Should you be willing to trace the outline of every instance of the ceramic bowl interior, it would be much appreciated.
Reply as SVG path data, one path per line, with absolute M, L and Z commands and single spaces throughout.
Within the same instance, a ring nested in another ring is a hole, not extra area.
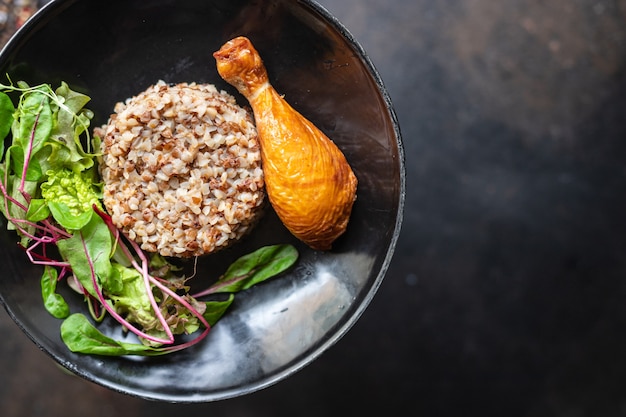
M 212 83 L 236 96 L 243 106 L 246 101 L 218 76 L 212 54 L 226 41 L 241 34 L 249 37 L 263 57 L 273 85 L 292 105 L 324 131 L 343 150 L 359 180 L 358 196 L 347 232 L 336 243 L 330 253 L 310 250 L 291 237 L 271 209 L 251 235 L 230 249 L 200 259 L 195 284 L 215 278 L 236 257 L 266 244 L 293 243 L 301 253 L 297 265 L 283 276 L 239 294 L 234 305 L 203 342 L 185 351 L 159 358 L 99 357 L 70 353 L 59 337 L 60 322 L 43 309 L 39 287 L 42 268 L 30 264 L 2 219 L 0 261 L 5 269 L 0 283 L 0 300 L 17 325 L 43 350 L 71 372 L 116 391 L 148 399 L 178 402 L 205 402 L 242 395 L 280 381 L 314 360 L 348 331 L 372 299 L 388 268 L 399 232 L 404 198 L 404 166 L 400 133 L 389 98 L 367 55 L 343 26 L 324 9 L 311 1 L 259 0 L 68 0 L 53 1 L 38 12 L 11 40 L 0 54 L 0 74 L 31 84 L 48 83 L 56 87 L 62 81 L 93 98 L 88 107 L 95 112 L 94 126 L 105 123 L 115 103 L 139 92 L 160 79 L 170 83 L 189 81 Z M 86 310 L 81 298 L 61 288 L 73 311 Z M 107 334 L 118 334 L 116 328 L 106 320 L 100 327 Z

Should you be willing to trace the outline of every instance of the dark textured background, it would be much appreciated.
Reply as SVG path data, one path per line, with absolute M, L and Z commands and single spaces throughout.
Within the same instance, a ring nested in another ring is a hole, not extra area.
M 183 405 L 153 403 L 117 394 L 64 373 L 27 339 L 0 308 L 0 414 L 4 417 L 54 415 L 70 417 L 191 415 L 248 416 L 344 416 L 349 415 L 583 417 L 626 416 L 626 216 L 626 0 L 463 0 L 326 0 L 320 1 L 344 23 L 369 54 L 387 86 L 399 118 L 406 152 L 407 194 L 404 227 L 391 268 L 374 301 L 353 329 L 321 358 L 284 382 L 246 397 L 209 404 Z

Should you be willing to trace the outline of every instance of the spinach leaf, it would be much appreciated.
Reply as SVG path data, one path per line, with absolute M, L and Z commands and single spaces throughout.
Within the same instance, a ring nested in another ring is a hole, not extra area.
M 50 266 L 45 266 L 44 271 L 41 277 L 41 289 L 44 305 L 47 311 L 53 316 L 60 319 L 68 317 L 70 310 L 68 305 L 62 296 L 56 293 L 56 286 L 58 277 L 58 273 L 56 269 Z
M 294 264 L 298 258 L 298 251 L 291 245 L 283 244 L 269 246 L 263 247 L 249 254 L 243 256 L 238 259 L 229 267 L 225 273 L 211 288 L 211 292 L 218 293 L 242 291 L 270 278 L 275 276 L 286 270 Z
M 7 151 L 7 153 L 11 155 L 10 161 L 11 167 L 13 171 L 18 178 L 22 178 L 23 168 L 25 163 L 27 164 L 26 179 L 28 181 L 39 181 L 43 175 L 41 167 L 37 160 L 33 159 L 29 161 L 25 161 L 25 155 L 24 150 L 21 146 L 15 145 L 11 145 Z
M 153 356 L 168 353 L 167 350 L 152 347 L 136 343 L 128 343 L 117 341 L 106 336 L 94 327 L 85 316 L 79 313 L 74 313 L 64 320 L 61 326 L 61 337 L 64 342 L 72 352 L 110 356 L 135 355 Z
M 15 109 L 12 102 L 10 98 L 6 93 L 0 92 L 0 159 L 4 152 L 4 140 L 9 132 L 13 123 L 13 116 L 15 112 Z
M 46 219 L 50 216 L 50 211 L 47 204 L 44 199 L 31 199 L 26 215 L 26 219 L 34 223 L 42 221 Z
M 209 301 L 205 302 L 206 306 L 206 310 L 203 314 L 203 316 L 211 326 L 214 326 L 225 313 L 230 306 L 234 300 L 234 295 L 230 293 L 228 299 L 224 301 Z
M 93 217 L 93 211 L 92 210 L 76 213 L 71 211 L 69 206 L 62 202 L 52 201 L 48 203 L 49 211 L 57 222 L 67 230 L 79 230 L 86 226 Z
M 66 318 L 61 326 L 61 337 L 64 342 L 72 352 L 108 356 L 138 355 L 141 356 L 154 356 L 163 355 L 175 351 L 167 348 L 154 347 L 137 343 L 128 343 L 115 340 L 105 335 L 96 328 L 83 314 L 75 313 Z M 234 300 L 232 293 L 227 300 L 207 302 L 207 308 L 204 316 L 210 325 L 214 325 L 223 315 Z
M 18 108 L 18 118 L 13 126 L 13 143 L 23 147 L 25 151 L 30 147 L 32 154 L 36 153 L 44 144 L 49 136 L 53 126 L 52 113 L 48 96 L 41 91 L 33 91 L 32 93 L 24 96 Z
M 107 289 L 113 292 L 119 291 L 122 287 L 121 279 L 112 266 L 110 259 L 113 248 L 113 240 L 108 228 L 99 216 L 93 215 L 89 223 L 71 237 L 57 242 L 57 246 L 63 258 L 70 263 L 73 273 L 90 294 L 97 298 L 97 294 L 92 282 L 94 273 L 103 289 Z

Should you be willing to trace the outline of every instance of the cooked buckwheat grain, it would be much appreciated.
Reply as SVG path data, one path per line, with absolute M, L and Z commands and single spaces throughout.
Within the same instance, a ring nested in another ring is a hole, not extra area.
M 227 246 L 241 237 L 253 226 L 261 213 L 265 195 L 260 153 L 256 130 L 250 113 L 237 105 L 233 97 L 209 84 L 183 83 L 172 85 L 160 81 L 139 94 L 117 104 L 107 124 L 95 130 L 94 134 L 102 138 L 100 171 L 104 184 L 104 204 L 116 225 L 148 252 L 157 252 L 164 256 L 189 257 L 210 253 Z

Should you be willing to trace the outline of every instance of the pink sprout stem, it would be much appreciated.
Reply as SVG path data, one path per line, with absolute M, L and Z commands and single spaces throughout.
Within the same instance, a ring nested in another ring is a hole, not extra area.
M 139 265 L 129 249 L 126 245 L 119 245 L 126 257 L 131 263 L 135 269 L 141 273 L 144 279 L 149 296 L 153 299 L 151 285 L 158 287 L 163 293 L 167 294 L 191 312 L 195 316 L 196 316 L 205 327 L 205 331 L 194 341 L 189 342 L 183 345 L 190 345 L 205 337 L 211 327 L 202 314 L 183 298 L 174 291 L 161 283 L 160 280 L 150 275 L 148 269 L 149 261 L 137 243 L 128 238 L 127 240 L 141 261 L 141 265 Z M 120 242 L 120 231 L 112 223 L 110 217 L 95 205 L 93 207 L 96 212 L 105 222 L 114 236 L 116 242 Z M 155 301 L 153 305 L 156 314 L 168 335 L 171 335 L 171 331 Z
M 47 231 L 54 235 L 57 240 L 61 238 L 70 238 L 71 234 L 60 228 L 51 223 L 50 220 L 46 219 L 41 222 L 45 227 L 46 231 Z
M 150 276 L 148 270 L 148 263 L 141 250 L 136 251 L 142 260 L 142 266 L 139 266 L 130 252 L 128 248 L 124 245 L 120 245 L 125 255 L 137 271 L 141 273 L 149 300 L 154 311 L 157 317 L 168 337 L 168 343 L 173 343 L 174 337 L 165 318 L 161 312 L 152 292 L 150 285 Z M 115 238 L 115 242 L 120 243 L 120 231 L 112 223 L 109 216 L 101 210 L 94 204 L 93 207 L 94 211 L 101 217 Z
M 91 274 L 92 282 L 97 296 L 100 302 L 107 311 L 112 316 L 129 330 L 138 336 L 157 343 L 165 344 L 169 344 L 173 343 L 173 338 L 163 339 L 152 336 L 138 329 L 133 326 L 113 309 L 107 302 L 98 284 L 93 262 L 89 255 L 85 241 L 82 238 L 83 249 L 86 255 Z
M 0 182 L 0 190 L 2 191 L 5 201 L 4 200 L 5 206 L 5 210 L 8 214 L 9 206 L 9 202 L 13 203 L 25 212 L 29 209 L 25 205 L 18 201 L 9 194 L 6 189 L 5 184 L 7 180 L 6 175 L 4 181 L 5 182 Z

